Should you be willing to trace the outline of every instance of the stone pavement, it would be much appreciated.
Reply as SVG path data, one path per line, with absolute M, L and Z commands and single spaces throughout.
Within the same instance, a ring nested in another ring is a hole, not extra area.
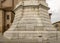
M 10 40 L 6 38 L 0 33 L 0 43 L 27 43 L 29 42 L 24 42 L 21 40 L 12 40 L 14 39 Z M 60 43 L 60 40 L 58 40 L 57 43 Z M 40 43 L 38 42 L 32 42 L 35 43 Z M 31 41 L 30 43 L 32 43 Z M 28 40 L 27 39 L 27 41 L 28 41 Z M 21 41 L 23 42 L 20 42 Z M 42 43 L 42 42 L 41 41 L 41 43 Z M 54 42 L 53 41 L 53 43 L 54 43 Z
M 0 33 L 0 43 L 19 43 L 19 41 L 17 40 L 10 40 L 6 38 Z
M 28 43 L 29 42 L 29 43 L 39 43 L 40 42 L 30 41 L 30 40 L 23 40 L 21 39 L 19 40 L 18 39 L 17 40 L 15 39 L 14 41 L 13 39 L 10 40 L 6 38 L 0 33 L 0 43 Z M 36 40 L 36 41 L 38 41 Z M 24 41 L 24 42 L 23 41 Z M 27 42 L 26 42 L 27 41 Z M 29 41 L 30 41 L 30 42 Z M 42 42 L 41 42 L 42 43 Z

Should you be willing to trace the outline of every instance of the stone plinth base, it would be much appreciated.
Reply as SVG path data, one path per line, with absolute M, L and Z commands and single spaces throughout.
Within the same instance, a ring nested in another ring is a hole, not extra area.
M 8 39 L 12 39 L 15 40 L 15 39 L 20 41 L 21 42 L 27 42 L 31 43 L 35 42 L 33 43 L 42 42 L 48 42 L 49 41 L 50 43 L 50 39 L 53 43 L 52 39 L 53 40 L 55 40 L 54 43 L 56 40 L 56 32 L 53 32 L 49 31 L 51 32 L 47 31 L 10 31 L 10 33 L 7 32 L 9 31 L 5 32 L 4 36 L 8 38 Z

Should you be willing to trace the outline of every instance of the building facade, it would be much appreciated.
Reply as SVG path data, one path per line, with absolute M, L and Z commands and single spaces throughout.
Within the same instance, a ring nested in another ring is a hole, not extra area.
M 56 31 L 60 31 L 60 21 L 53 23 L 53 26 L 58 30 Z
M 14 17 L 14 11 L 13 10 L 16 4 L 17 4 L 17 0 L 0 0 L 0 32 L 2 32 L 2 33 L 6 31 L 7 29 L 8 31 L 8 29 L 11 25 L 13 21 Z

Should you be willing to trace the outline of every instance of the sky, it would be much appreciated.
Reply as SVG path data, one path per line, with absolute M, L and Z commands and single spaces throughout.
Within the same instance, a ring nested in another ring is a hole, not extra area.
M 51 19 L 52 23 L 59 21 L 60 21 L 60 0 L 46 0 L 48 4 L 48 5 L 50 8 L 49 12 L 53 13 L 52 14 L 52 15 Z

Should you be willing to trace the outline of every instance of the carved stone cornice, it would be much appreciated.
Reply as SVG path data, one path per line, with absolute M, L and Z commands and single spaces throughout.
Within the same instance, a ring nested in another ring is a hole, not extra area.
M 6 0 L 1 0 L 1 4 L 2 3 Z
M 0 9 L 2 9 L 2 3 L 6 0 L 0 0 Z

